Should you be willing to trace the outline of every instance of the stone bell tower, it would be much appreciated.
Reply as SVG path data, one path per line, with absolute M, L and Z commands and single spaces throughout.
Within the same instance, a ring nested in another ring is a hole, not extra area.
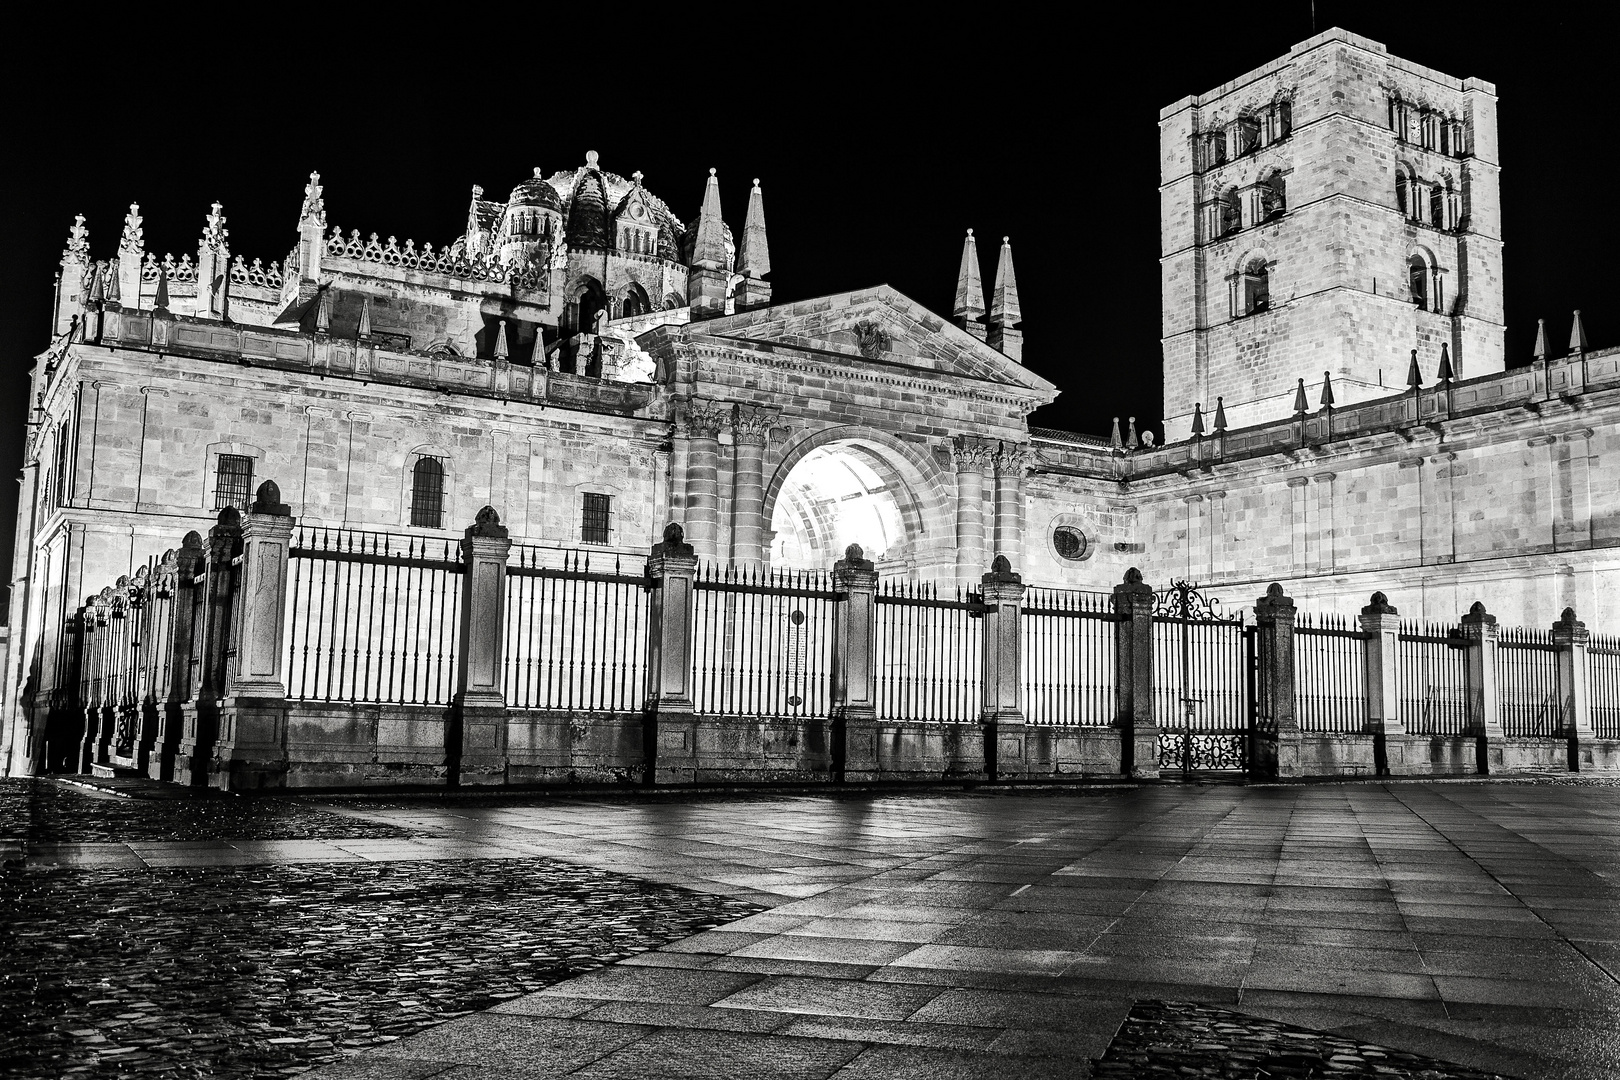
M 1165 428 L 1170 440 L 1188 436 L 1196 402 L 1209 413 L 1220 396 L 1232 428 L 1292 416 L 1298 379 L 1305 379 L 1312 410 L 1320 399 L 1324 371 L 1331 373 L 1337 405 L 1401 391 L 1414 347 L 1428 381 L 1446 344 L 1458 379 L 1500 370 L 1504 365 L 1502 269 L 1495 88 L 1479 79 L 1458 79 L 1390 55 L 1384 45 L 1335 28 L 1295 46 L 1287 55 L 1202 95 L 1183 99 L 1160 112 L 1161 269 Z

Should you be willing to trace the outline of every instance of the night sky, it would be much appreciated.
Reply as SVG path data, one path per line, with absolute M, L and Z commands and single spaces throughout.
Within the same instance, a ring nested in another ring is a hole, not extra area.
M 463 8 L 439 27 L 381 15 L 349 25 L 319 9 L 267 9 L 258 27 L 229 29 L 177 9 L 128 10 L 114 25 L 40 21 L 0 46 L 6 109 L 0 256 L 0 458 L 9 472 L 21 466 L 29 365 L 47 343 L 53 279 L 74 213 L 86 214 L 94 258 L 112 256 L 129 201 L 141 203 L 148 251 L 194 254 L 210 201 L 223 202 L 232 253 L 278 261 L 291 249 L 305 179 L 320 170 L 330 224 L 443 246 L 463 231 L 472 184 L 500 198 L 534 169 L 574 169 L 593 148 L 610 172 L 644 171 L 646 185 L 687 221 L 695 216 L 709 167 L 718 168 L 725 218 L 739 231 L 751 178 L 762 178 L 776 299 L 791 300 L 885 283 L 948 316 L 964 229 L 976 229 L 988 293 L 1000 236 L 1011 235 L 1025 321 L 1025 361 L 1064 392 L 1034 423 L 1105 435 L 1114 414 L 1156 427 L 1160 403 L 1157 110 L 1266 63 L 1313 33 L 1309 0 L 1247 7 L 1120 5 L 1126 15 L 1020 18 L 1014 6 L 981 9 L 971 22 L 920 7 L 891 23 L 867 10 L 743 33 L 786 7 L 751 5 L 668 9 L 663 20 L 628 28 L 611 23 L 527 24 L 497 8 Z M 1345 26 L 1420 64 L 1497 83 L 1501 136 L 1509 363 L 1527 362 L 1539 316 L 1560 348 L 1578 306 L 1595 347 L 1620 339 L 1614 170 L 1620 134 L 1608 103 L 1613 29 L 1606 7 L 1541 4 L 1515 24 L 1472 5 L 1356 4 L 1318 1 L 1316 27 Z M 0 550 L 10 551 L 17 488 L 0 484 Z

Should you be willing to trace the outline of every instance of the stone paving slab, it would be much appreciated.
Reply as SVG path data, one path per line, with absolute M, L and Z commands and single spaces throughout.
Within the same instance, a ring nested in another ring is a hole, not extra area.
M 377 807 L 377 820 L 404 820 L 443 834 L 493 839 L 521 831 L 538 852 L 568 850 L 567 858 L 632 872 L 643 858 L 656 874 L 742 890 L 772 905 L 769 911 L 542 992 L 535 999 L 602 1001 L 573 1019 L 658 1028 L 570 1076 L 660 1075 L 949 1076 L 1083 1076 L 1105 1055 L 1133 1004 L 1146 1000 L 1186 1001 L 1274 1019 L 1362 1044 L 1458 1062 L 1434 1077 L 1509 1074 L 1571 1078 L 1620 1074 L 1611 1032 L 1620 1028 L 1620 984 L 1603 962 L 1620 965 L 1620 791 L 1598 787 L 1516 785 L 1506 799 L 1491 784 L 1365 784 L 1278 788 L 1147 788 L 1091 799 L 877 798 L 858 803 L 802 798 L 683 804 L 678 826 L 650 806 L 503 807 L 498 825 L 474 808 Z M 1537 1008 L 1561 1018 L 1556 1038 L 1523 1039 L 1515 1025 Z M 723 997 L 699 973 L 750 980 Z M 799 896 L 807 864 L 825 891 Z M 747 1017 L 722 1030 L 715 1013 Z M 759 1071 L 779 1056 L 781 1071 Z

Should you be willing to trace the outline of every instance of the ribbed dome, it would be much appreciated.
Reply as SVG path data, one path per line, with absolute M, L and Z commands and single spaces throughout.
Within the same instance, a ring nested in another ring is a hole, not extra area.
M 566 235 L 567 241 L 571 246 L 607 247 L 607 192 L 600 176 L 595 170 L 587 170 L 580 178 L 574 192 L 569 211 Z
M 537 168 L 534 172 L 534 176 L 524 181 L 512 190 L 508 203 L 508 207 L 539 207 L 558 211 L 562 211 L 562 201 L 553 185 L 541 176 L 541 171 Z

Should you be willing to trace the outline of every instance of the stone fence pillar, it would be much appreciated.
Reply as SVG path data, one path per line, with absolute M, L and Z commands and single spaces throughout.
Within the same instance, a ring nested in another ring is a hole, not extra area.
M 1500 700 L 1497 679 L 1497 653 L 1499 634 L 1496 617 L 1487 613 L 1483 603 L 1476 601 L 1459 621 L 1466 644 L 1466 682 L 1469 719 L 1473 734 L 1477 737 L 1477 764 L 1479 774 L 1489 774 L 1491 761 L 1501 759 L 1500 741 L 1505 736 L 1500 713 Z
M 1156 778 L 1159 774 L 1158 730 L 1153 713 L 1152 615 L 1155 599 L 1153 589 L 1144 583 L 1140 570 L 1134 567 L 1126 571 L 1123 583 L 1114 587 L 1112 601 L 1115 616 L 1116 686 L 1116 725 L 1121 733 L 1121 772 L 1137 778 Z
M 176 759 L 185 731 L 186 704 L 191 700 L 193 689 L 192 659 L 196 629 L 197 589 L 202 586 L 194 580 L 204 564 L 205 554 L 201 534 L 190 530 L 183 539 L 181 548 L 171 553 L 174 558 L 172 575 L 164 574 L 172 593 L 170 605 L 169 680 L 159 700 L 158 707 L 161 713 L 160 728 L 146 771 L 150 778 L 168 782 L 176 779 Z
M 1255 778 L 1273 779 L 1282 776 L 1296 776 L 1304 772 L 1300 760 L 1300 730 L 1296 711 L 1295 602 L 1284 593 L 1281 583 L 1272 582 L 1255 604 L 1258 670 L 1255 674 L 1259 711 L 1250 744 L 1250 773 Z
M 1386 594 L 1380 591 L 1372 594 L 1369 605 L 1363 607 L 1359 619 L 1360 630 L 1367 636 L 1362 642 L 1365 693 L 1369 730 L 1374 739 L 1375 771 L 1385 776 L 1393 771 L 1405 771 L 1407 736 L 1400 710 L 1398 675 L 1398 649 L 1399 621 L 1397 609 L 1389 603 Z
M 990 779 L 1027 773 L 1024 716 L 1021 709 L 1022 682 L 1020 612 L 1025 587 L 1006 555 L 998 555 L 981 583 L 982 615 L 982 699 L 981 720 L 984 730 L 985 772 Z
M 446 731 L 446 759 L 450 785 L 504 783 L 506 756 L 506 720 L 501 668 L 507 563 L 511 545 L 508 531 L 492 506 L 481 508 L 459 544 L 463 565 L 459 637 L 460 667 L 452 717 Z
M 1561 710 L 1561 731 L 1569 739 L 1569 770 L 1579 772 L 1582 764 L 1591 760 L 1590 741 L 1595 738 L 1590 701 L 1590 675 L 1588 651 L 1590 635 L 1584 623 L 1577 619 L 1573 608 L 1566 608 L 1558 621 L 1552 625 L 1552 641 L 1556 649 L 1558 699 Z
M 665 526 L 662 541 L 652 547 L 647 569 L 650 587 L 647 650 L 647 697 L 643 733 L 646 783 L 689 782 L 695 777 L 695 725 L 692 689 L 694 592 L 698 561 L 693 544 L 687 543 L 682 525 L 672 522 Z
M 192 650 L 186 662 L 193 667 L 189 700 L 185 703 L 182 738 L 178 752 L 177 772 L 183 768 L 192 787 L 208 786 L 215 744 L 219 734 L 219 701 L 225 692 L 225 672 L 230 648 L 231 612 L 235 597 L 237 572 L 236 559 L 241 543 L 240 512 L 231 506 L 220 511 L 217 524 L 208 532 L 205 560 L 198 566 L 205 579 L 196 586 L 203 590 L 194 614 L 196 622 L 192 629 Z
M 844 558 L 835 562 L 831 576 L 834 594 L 831 684 L 833 773 L 835 782 L 875 780 L 878 774 L 875 722 L 876 710 L 876 672 L 874 662 L 874 638 L 878 576 L 873 561 L 865 559 L 860 544 L 850 544 Z
M 287 602 L 288 562 L 294 519 L 280 497 L 278 484 L 268 480 L 260 485 L 241 529 L 241 556 L 231 613 L 230 640 L 220 697 L 219 729 L 210 770 L 210 784 L 234 790 L 282 785 L 287 759 L 285 684 L 282 652 Z

